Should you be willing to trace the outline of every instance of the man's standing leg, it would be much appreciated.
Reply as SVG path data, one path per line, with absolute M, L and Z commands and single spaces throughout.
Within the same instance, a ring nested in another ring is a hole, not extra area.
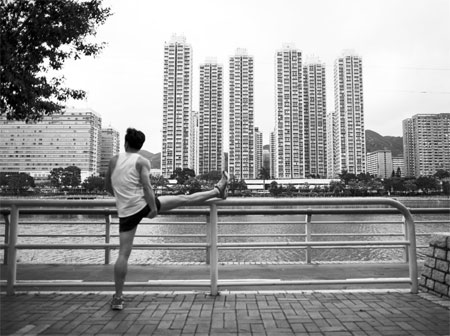
M 128 267 L 128 260 L 132 250 L 133 242 L 137 227 L 137 226 L 133 229 L 128 231 L 120 232 L 120 243 L 119 254 L 116 262 L 114 268 L 115 294 L 112 301 L 111 306 L 112 309 L 120 310 L 123 309 L 123 289 Z

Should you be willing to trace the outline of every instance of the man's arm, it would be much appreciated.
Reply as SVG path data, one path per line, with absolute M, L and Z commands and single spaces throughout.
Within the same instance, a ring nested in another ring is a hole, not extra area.
M 156 199 L 151 183 L 150 178 L 150 162 L 146 159 L 140 157 L 137 161 L 136 165 L 137 169 L 140 173 L 140 180 L 143 187 L 144 193 L 144 197 L 151 210 L 150 214 L 147 216 L 150 218 L 154 218 L 157 214 Z
M 114 196 L 114 190 L 113 190 L 111 177 L 117 161 L 118 156 L 114 156 L 109 162 L 108 167 L 105 178 L 105 188 L 108 192 Z

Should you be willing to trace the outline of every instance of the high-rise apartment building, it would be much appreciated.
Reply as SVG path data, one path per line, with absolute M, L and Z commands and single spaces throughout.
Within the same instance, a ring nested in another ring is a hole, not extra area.
M 304 93 L 303 97 L 304 107 L 304 145 L 305 167 L 305 176 L 327 177 L 327 154 L 326 105 L 326 88 L 325 65 L 317 59 L 310 58 L 303 67 L 304 85 Z
M 0 120 L 1 129 L 0 136 L 0 172 L 21 172 L 28 173 L 36 179 L 45 179 L 50 175 L 50 171 L 55 168 L 65 168 L 69 166 L 77 166 L 81 171 L 82 180 L 89 176 L 98 174 L 100 166 L 101 118 L 97 113 L 90 109 L 68 109 L 63 113 L 43 117 L 43 121 L 33 124 L 17 121 L 9 121 L 1 115 Z
M 399 156 L 395 157 L 393 155 L 392 160 L 392 168 L 395 173 L 396 174 L 400 173 L 399 176 L 400 177 L 404 177 L 405 175 L 404 157 L 403 156 Z
M 105 128 L 101 130 L 101 160 L 100 167 L 99 171 L 100 175 L 105 175 L 107 171 L 110 159 L 116 155 L 120 152 L 120 145 L 119 132 L 113 128 L 109 127 L 110 128 Z
M 274 174 L 275 178 L 305 178 L 305 172 L 304 112 L 303 101 L 303 82 L 302 53 L 290 45 L 285 45 L 282 50 L 277 51 L 276 56 L 276 101 L 275 124 L 275 151 Z
M 192 111 L 191 122 L 191 146 L 193 153 L 193 162 L 192 169 L 194 169 L 195 173 L 198 174 L 199 172 L 199 142 L 200 122 L 199 118 L 200 120 L 199 112 L 195 111 Z
M 270 150 L 270 176 L 271 178 L 275 178 L 275 173 L 276 157 L 275 152 L 276 154 L 276 140 L 275 131 L 274 131 L 270 133 L 270 142 L 269 146 Z
M 392 154 L 390 150 L 378 150 L 378 151 L 367 153 L 367 172 L 370 174 L 380 178 L 390 178 L 392 174 L 393 169 L 392 158 Z
M 229 92 L 229 169 L 229 173 L 237 179 L 254 179 L 254 79 L 253 74 L 254 68 L 253 57 L 247 54 L 246 49 L 238 49 L 235 55 L 230 57 L 229 62 L 229 83 L 230 87 Z
M 334 70 L 335 110 L 330 116 L 328 123 L 334 127 L 329 131 L 333 142 L 328 144 L 330 151 L 333 155 L 326 157 L 330 161 L 327 166 L 332 169 L 327 173 L 330 178 L 336 177 L 344 170 L 350 173 L 358 174 L 366 172 L 366 150 L 365 137 L 364 114 L 363 87 L 362 58 L 349 51 L 345 51 L 342 56 L 336 60 Z
M 254 139 L 255 147 L 255 151 L 254 155 L 255 159 L 254 168 L 255 169 L 254 173 L 254 177 L 257 178 L 263 165 L 263 136 L 262 132 L 260 132 L 258 127 L 255 127 L 255 141 Z
M 193 168 L 194 160 L 193 142 L 191 138 L 193 124 L 191 120 L 192 106 L 192 49 L 184 37 L 174 35 L 170 41 L 165 44 L 164 53 L 164 86 L 163 109 L 163 125 L 161 163 L 162 173 L 164 177 L 169 177 L 176 168 Z
M 406 176 L 416 176 L 414 177 L 433 175 L 439 169 L 450 170 L 450 113 L 442 113 L 440 114 L 419 114 L 415 115 L 411 118 L 403 120 L 403 131 L 404 159 L 406 171 Z
M 223 171 L 223 65 L 217 64 L 214 60 L 210 60 L 200 66 L 200 92 L 199 115 L 199 138 L 198 142 L 199 174 L 205 174 L 214 171 Z

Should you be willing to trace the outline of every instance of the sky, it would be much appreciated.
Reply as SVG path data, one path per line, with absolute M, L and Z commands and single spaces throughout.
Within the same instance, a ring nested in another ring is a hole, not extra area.
M 141 130 L 148 136 L 143 148 L 154 153 L 161 151 L 162 132 L 163 82 L 164 45 L 175 34 L 184 36 L 193 49 L 193 110 L 198 111 L 199 65 L 212 57 L 224 66 L 224 89 L 225 151 L 228 151 L 228 61 L 238 48 L 245 48 L 254 58 L 254 102 L 255 124 L 263 133 L 263 144 L 269 144 L 269 136 L 274 127 L 275 87 L 275 53 L 288 43 L 302 51 L 304 59 L 314 56 L 326 65 L 327 112 L 334 109 L 333 61 L 349 48 L 362 57 L 363 69 L 365 128 L 385 135 L 402 136 L 402 120 L 420 113 L 450 113 L 450 0 L 203 0 L 126 0 L 104 0 L 104 5 L 110 7 L 113 14 L 98 30 L 94 40 L 108 44 L 97 58 L 86 57 L 76 61 L 68 61 L 62 71 L 69 88 L 87 90 L 87 98 L 83 101 L 70 101 L 69 107 L 92 109 L 102 115 L 102 127 L 111 127 L 119 131 L 122 143 L 127 127 L 133 127 Z

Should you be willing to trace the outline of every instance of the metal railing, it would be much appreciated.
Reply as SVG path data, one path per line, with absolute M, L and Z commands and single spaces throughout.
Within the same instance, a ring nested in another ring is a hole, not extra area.
M 343 198 L 265 199 L 229 199 L 225 201 L 208 202 L 208 207 L 171 210 L 168 214 L 180 214 L 194 216 L 205 216 L 207 227 L 207 241 L 203 243 L 134 244 L 134 248 L 164 248 L 203 249 L 208 250 L 210 274 L 209 283 L 194 281 L 190 282 L 173 280 L 141 283 L 128 282 L 126 286 L 169 286 L 196 287 L 200 285 L 209 287 L 212 295 L 217 295 L 221 286 L 260 286 L 283 285 L 307 285 L 405 283 L 411 284 L 411 293 L 417 293 L 418 288 L 416 252 L 416 239 L 415 224 L 410 211 L 400 202 L 387 198 Z M 311 249 L 325 247 L 342 247 L 355 248 L 369 246 L 375 247 L 404 246 L 409 268 L 409 278 L 357 279 L 269 281 L 245 281 L 237 280 L 223 282 L 218 279 L 218 249 L 275 248 L 306 248 L 306 263 L 311 262 Z M 110 238 L 111 215 L 116 213 L 114 201 L 107 200 L 74 201 L 60 200 L 2 200 L 2 212 L 5 217 L 5 243 L 0 245 L 4 249 L 7 263 L 7 294 L 13 294 L 16 288 L 31 286 L 29 282 L 23 283 L 17 280 L 17 249 L 105 249 L 105 262 L 109 263 L 109 253 L 111 249 L 117 249 L 120 245 L 111 243 Z M 39 244 L 33 243 L 23 244 L 18 241 L 18 230 L 20 214 L 99 214 L 105 216 L 105 243 L 85 244 Z M 311 241 L 311 217 L 316 214 L 336 214 L 355 212 L 360 213 L 401 214 L 404 219 L 404 239 L 377 241 L 357 241 L 353 240 L 333 241 Z M 226 243 L 218 243 L 218 215 L 224 215 L 277 214 L 306 214 L 305 235 L 297 234 L 305 237 L 305 241 Z M 391 208 L 356 209 L 316 208 L 307 208 L 316 205 L 322 206 L 383 205 Z M 113 286 L 112 282 L 82 282 L 76 286 L 96 287 Z M 58 287 L 74 286 L 74 282 L 58 282 Z M 39 287 L 56 286 L 53 282 L 46 283 L 39 281 Z M 275 209 L 268 209 L 273 206 L 280 207 Z

